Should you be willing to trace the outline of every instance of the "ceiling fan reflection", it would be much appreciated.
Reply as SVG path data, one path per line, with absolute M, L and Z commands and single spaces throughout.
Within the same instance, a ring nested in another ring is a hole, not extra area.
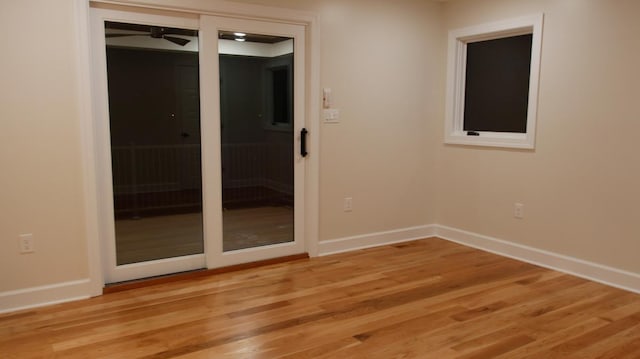
M 174 36 L 173 37 L 174 33 L 170 29 L 159 27 L 151 26 L 149 33 L 110 33 L 104 34 L 106 38 L 124 37 L 135 36 L 146 36 L 157 39 L 164 39 L 169 41 L 180 46 L 184 46 L 190 42 L 191 40 L 186 39 Z

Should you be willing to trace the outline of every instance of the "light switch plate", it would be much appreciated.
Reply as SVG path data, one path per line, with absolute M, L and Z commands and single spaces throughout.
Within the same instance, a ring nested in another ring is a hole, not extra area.
M 340 114 L 338 109 L 324 109 L 323 112 L 324 123 L 339 123 L 340 121 Z

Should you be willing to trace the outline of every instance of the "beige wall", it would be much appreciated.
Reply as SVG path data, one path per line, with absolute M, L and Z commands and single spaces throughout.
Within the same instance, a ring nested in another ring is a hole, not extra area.
M 325 4 L 320 11 L 322 31 L 322 86 L 332 87 L 335 105 L 342 110 L 342 124 L 322 126 L 321 188 L 321 240 L 434 223 L 435 218 L 435 162 L 437 131 L 442 114 L 443 90 L 442 62 L 439 5 L 425 1 L 407 1 L 365 0 L 348 2 L 337 0 Z M 342 211 L 342 198 L 352 195 L 354 211 L 346 214 Z
M 321 240 L 402 228 L 432 223 L 434 219 L 435 178 L 435 140 L 438 136 L 436 130 L 442 111 L 441 89 L 443 84 L 440 68 L 443 54 L 438 51 L 441 42 L 438 4 L 422 1 L 348 1 L 336 1 L 313 2 L 320 17 L 321 35 L 321 85 L 332 89 L 334 106 L 341 110 L 342 124 L 322 126 L 320 185 L 321 206 L 320 211 Z M 353 197 L 353 213 L 342 212 L 343 197 Z
M 335 106 L 342 111 L 342 124 L 320 126 L 322 133 L 320 175 L 320 236 L 322 240 L 433 223 L 435 216 L 435 154 L 438 123 L 442 113 L 442 53 L 437 48 L 441 42 L 438 4 L 419 0 L 385 1 L 356 0 L 308 1 L 252 1 L 273 6 L 285 6 L 315 12 L 319 15 L 321 36 L 321 85 L 333 88 Z M 6 49 L 0 56 L 0 93 L 2 101 L 0 110 L 0 292 L 88 278 L 87 242 L 84 225 L 81 130 L 76 89 L 75 20 L 72 0 L 0 1 L 0 22 Z M 36 254 L 19 255 L 17 238 L 20 233 L 35 233 Z M 200 6 L 210 1 L 158 0 L 148 2 Z M 353 197 L 354 211 L 349 213 L 342 212 L 342 201 L 345 196 Z
M 450 226 L 640 273 L 640 230 L 637 226 L 640 174 L 635 138 L 640 129 L 638 109 L 640 46 L 636 38 L 640 27 L 634 16 L 640 11 L 640 3 L 634 0 L 458 0 L 443 4 L 429 1 L 343 0 L 245 0 L 250 3 L 286 6 L 318 13 L 321 33 L 321 85 L 333 88 L 334 105 L 342 111 L 342 124 L 321 126 L 320 211 L 320 236 L 322 240 L 435 223 Z M 6 34 L 0 66 L 0 292 L 81 279 L 88 277 L 79 118 L 76 90 L 76 63 L 73 0 L 0 1 L 0 29 Z M 545 12 L 536 151 L 515 151 L 442 145 L 446 30 L 536 12 Z M 17 238 L 20 233 L 35 233 L 36 254 L 18 255 Z M 513 202 L 525 203 L 525 220 L 512 219 Z M 354 212 L 342 213 L 342 198 L 353 196 Z M 176 0 L 155 0 L 159 3 L 183 3 Z M 188 0 L 196 6 L 208 1 Z
M 0 292 L 87 278 L 88 274 L 86 241 L 84 233 L 83 188 L 79 121 L 76 94 L 76 64 L 73 3 L 69 1 L 29 0 L 29 1 L 0 1 L 0 31 L 3 35 L 0 61 Z M 25 255 L 18 254 L 18 236 L 22 233 L 34 233 L 36 253 Z
M 640 2 L 633 0 L 484 0 L 452 1 L 444 6 L 444 18 L 446 30 L 544 11 L 545 19 L 542 52 L 536 151 L 515 151 L 440 145 L 437 223 L 486 235 L 639 273 L 640 233 L 640 165 L 637 136 L 640 131 L 640 111 L 638 105 L 640 98 L 640 43 L 636 37 L 640 32 Z M 513 202 L 525 204 L 525 217 L 522 221 L 513 218 Z
M 326 240 L 422 225 L 432 223 L 435 218 L 435 148 L 439 134 L 436 129 L 443 112 L 442 41 L 440 21 L 440 3 L 420 0 L 389 1 L 385 0 L 238 0 L 234 2 L 283 7 L 315 13 L 319 19 L 321 44 L 321 86 L 331 88 L 335 107 L 341 110 L 341 124 L 321 125 L 320 204 L 320 240 Z M 177 4 L 198 8 L 211 2 L 201 0 L 143 0 L 143 2 L 167 5 Z M 353 197 L 353 212 L 343 213 L 343 201 L 345 197 Z

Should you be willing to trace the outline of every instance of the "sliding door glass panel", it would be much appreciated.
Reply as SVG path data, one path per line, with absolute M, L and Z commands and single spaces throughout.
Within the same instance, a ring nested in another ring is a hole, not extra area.
M 110 127 L 117 265 L 122 265 L 203 253 L 202 185 L 199 96 L 199 67 L 197 31 L 126 23 L 106 22 L 105 26 Z
M 221 128 L 223 235 L 223 248 L 225 252 L 294 241 L 294 198 L 293 73 L 293 38 L 227 31 L 219 31 L 220 102 Z

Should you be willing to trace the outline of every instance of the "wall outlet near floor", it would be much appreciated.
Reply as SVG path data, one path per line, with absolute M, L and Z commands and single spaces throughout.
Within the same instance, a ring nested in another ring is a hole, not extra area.
M 514 203 L 514 217 L 518 219 L 523 219 L 524 217 L 524 204 L 520 203 Z
M 33 234 L 21 234 L 20 236 L 19 234 L 19 239 L 20 253 L 23 254 L 33 253 L 35 251 L 34 247 L 34 243 Z
M 352 197 L 345 197 L 344 200 L 343 206 L 343 210 L 346 212 L 351 212 L 353 209 L 353 201 Z

